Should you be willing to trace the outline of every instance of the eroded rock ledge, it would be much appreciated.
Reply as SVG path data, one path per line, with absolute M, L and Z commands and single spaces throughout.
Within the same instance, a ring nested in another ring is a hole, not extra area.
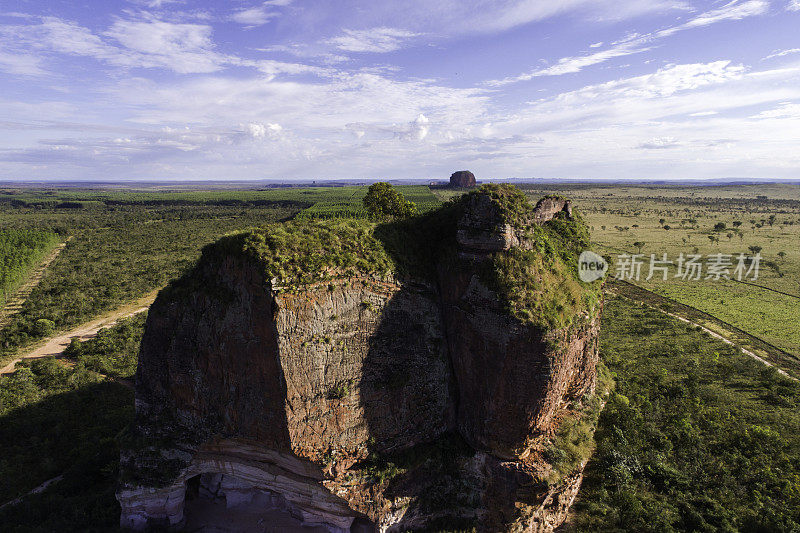
M 118 494 L 123 528 L 180 527 L 186 522 L 186 496 L 222 499 L 230 509 L 278 508 L 300 524 L 330 531 L 384 531 L 468 527 L 484 531 L 550 531 L 560 524 L 579 489 L 585 458 L 554 455 L 562 420 L 580 419 L 590 432 L 598 411 L 595 391 L 600 304 L 599 287 L 576 281 L 574 260 L 585 243 L 585 228 L 563 199 L 551 198 L 533 208 L 516 188 L 483 187 L 423 218 L 375 226 L 361 221 L 295 224 L 227 238 L 207 248 L 195 270 L 162 292 L 150 310 L 136 377 L 136 419 L 121 455 L 122 477 Z

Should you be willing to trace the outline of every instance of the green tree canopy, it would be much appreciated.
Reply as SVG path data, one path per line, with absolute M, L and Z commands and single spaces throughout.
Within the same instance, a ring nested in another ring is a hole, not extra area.
M 377 182 L 370 186 L 366 195 L 363 200 L 363 204 L 369 215 L 375 218 L 384 218 L 388 217 L 397 218 L 403 218 L 408 217 L 414 214 L 416 210 L 416 205 L 412 202 L 406 200 L 403 195 L 393 188 L 390 184 L 383 182 Z

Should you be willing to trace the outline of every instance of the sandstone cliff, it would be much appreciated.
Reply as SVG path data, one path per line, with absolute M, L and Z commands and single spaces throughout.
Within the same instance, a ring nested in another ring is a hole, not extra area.
M 160 293 L 149 314 L 136 377 L 136 419 L 121 456 L 122 477 L 118 496 L 123 527 L 182 526 L 188 500 L 201 493 L 224 498 L 228 507 L 250 504 L 278 506 L 303 523 L 334 531 L 400 531 L 471 526 L 483 531 L 549 531 L 563 520 L 580 484 L 585 457 L 554 454 L 562 419 L 582 420 L 589 432 L 598 410 L 595 390 L 600 302 L 598 286 L 577 281 L 575 259 L 586 243 L 586 230 L 562 199 L 549 199 L 533 208 L 514 187 L 482 187 L 433 213 L 407 221 L 375 225 L 362 221 L 291 223 L 226 238 L 206 249 L 195 270 Z

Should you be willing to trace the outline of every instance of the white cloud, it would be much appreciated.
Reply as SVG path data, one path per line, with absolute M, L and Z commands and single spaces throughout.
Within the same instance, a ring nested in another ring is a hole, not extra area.
M 699 111 L 701 112 L 690 113 L 689 116 L 694 117 L 698 117 L 711 116 L 718 115 L 718 111 Z
M 270 10 L 268 4 L 262 4 L 262 5 L 244 9 L 238 11 L 231 16 L 231 20 L 240 24 L 253 27 L 265 24 L 270 20 L 279 14 L 275 11 Z
M 590 48 L 598 48 L 600 47 L 605 43 L 601 41 L 601 42 L 594 43 L 589 45 Z
M 607 49 L 580 56 L 570 56 L 561 58 L 553 65 L 536 69 L 520 75 L 499 80 L 491 80 L 486 83 L 491 86 L 496 87 L 521 81 L 525 81 L 544 76 L 555 76 L 576 73 L 587 67 L 603 63 L 612 59 L 649 51 L 655 41 L 659 40 L 691 28 L 701 27 L 727 20 L 736 20 L 765 13 L 770 5 L 765 0 L 748 0 L 742 3 L 735 0 L 720 8 L 705 12 L 680 25 L 664 29 L 654 33 L 644 34 L 633 33 L 620 40 L 616 41 Z M 603 43 L 597 43 L 598 47 Z
M 128 0 L 135 4 L 140 5 L 147 7 L 151 9 L 159 9 L 166 5 L 171 4 L 180 4 L 185 3 L 185 0 Z
M 665 149 L 676 148 L 680 146 L 680 143 L 675 138 L 671 137 L 658 137 L 645 142 L 638 145 L 637 148 L 644 149 Z
M 531 80 L 537 77 L 548 76 L 554 76 L 572 73 L 576 73 L 587 67 L 601 63 L 617 57 L 621 57 L 643 52 L 650 49 L 641 46 L 642 42 L 636 41 L 635 42 L 623 43 L 609 49 L 582 56 L 566 57 L 559 59 L 557 63 L 551 66 L 537 69 L 521 75 L 500 80 L 493 80 L 486 83 L 491 86 L 500 86 L 515 82 Z
M 137 66 L 158 67 L 165 67 L 180 73 L 214 72 L 221 69 L 225 58 L 213 50 L 214 46 L 211 40 L 211 26 L 196 24 L 176 24 L 153 19 L 141 21 L 119 19 L 104 34 L 120 43 L 124 48 L 135 53 L 132 63 Z
M 786 8 L 790 11 L 800 11 L 800 0 L 790 0 Z
M 378 27 L 365 30 L 344 30 L 344 34 L 330 39 L 327 42 L 342 51 L 382 53 L 394 51 L 400 49 L 404 41 L 419 35 L 415 33 L 399 29 L 384 27 Z
M 781 118 L 800 119 L 800 104 L 795 103 L 783 102 L 776 108 L 764 111 L 752 117 L 756 119 L 772 119 Z
M 269 123 L 265 124 L 259 123 L 251 123 L 246 125 L 246 130 L 253 139 L 261 140 L 264 139 L 276 139 L 280 137 L 283 131 L 282 125 L 275 123 Z
M 779 57 L 783 57 L 791 54 L 800 53 L 800 48 L 793 48 L 791 49 L 787 49 L 776 51 L 770 54 L 763 58 L 763 60 Z
M 706 12 L 691 20 L 682 26 L 682 28 L 700 27 L 705 26 L 726 20 L 739 20 L 748 17 L 764 14 L 769 8 L 769 3 L 765 0 L 749 0 L 741 2 L 734 0 L 720 8 Z
M 167 22 L 143 13 L 138 19 L 118 19 L 104 32 L 98 35 L 78 24 L 53 17 L 43 17 L 39 23 L 0 27 L 0 47 L 21 50 L 26 53 L 0 54 L 0 69 L 31 75 L 45 74 L 41 54 L 50 52 L 89 57 L 116 67 L 129 68 L 162 68 L 185 74 L 217 72 L 229 66 L 249 67 L 270 75 L 308 73 L 323 76 L 332 74 L 328 69 L 306 65 L 266 59 L 262 60 L 246 59 L 218 52 L 212 39 L 211 25 Z M 32 50 L 40 55 L 31 55 Z
M 17 54 L 0 51 L 0 70 L 13 75 L 30 76 L 39 76 L 45 73 L 41 66 L 41 59 L 33 55 L 27 54 Z
M 420 141 L 426 138 L 430 130 L 430 121 L 424 114 L 420 113 L 415 120 L 409 123 L 408 128 L 396 133 L 401 138 L 407 140 L 415 140 Z

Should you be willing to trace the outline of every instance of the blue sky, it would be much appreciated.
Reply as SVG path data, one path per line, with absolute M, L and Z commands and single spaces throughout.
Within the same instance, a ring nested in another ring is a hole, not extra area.
M 800 0 L 463 0 L 358 1 L 289 0 L 212 2 L 185 0 L 19 0 L 0 4 L 0 179 L 230 179 L 445 178 L 454 170 L 469 168 L 481 179 L 516 177 L 689 179 L 731 177 L 800 178 Z

